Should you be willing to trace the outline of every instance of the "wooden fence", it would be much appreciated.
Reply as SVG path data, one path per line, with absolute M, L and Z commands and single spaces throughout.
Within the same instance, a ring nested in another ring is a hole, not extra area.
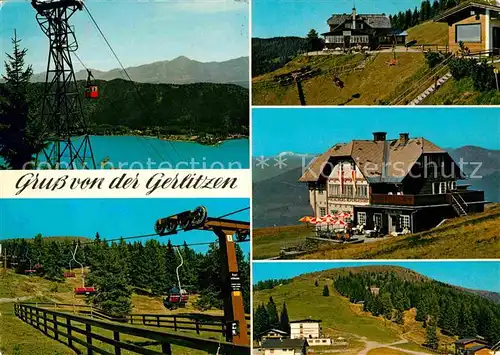
M 41 331 L 47 336 L 63 343 L 79 354 L 83 353 L 76 345 L 84 346 L 86 355 L 98 354 L 113 355 L 121 355 L 123 349 L 136 354 L 156 355 L 161 354 L 172 354 L 172 345 L 209 352 L 215 354 L 250 354 L 250 348 L 246 346 L 240 346 L 226 342 L 200 338 L 196 336 L 176 333 L 162 332 L 121 324 L 113 323 L 72 314 L 34 306 L 29 304 L 18 303 L 14 305 L 16 316 L 23 321 Z
M 104 311 L 91 305 L 83 305 L 52 303 L 37 303 L 23 302 L 23 304 L 32 305 L 43 308 L 74 313 L 114 322 L 129 323 L 133 325 L 140 325 L 165 328 L 177 331 L 192 331 L 197 333 L 195 334 L 208 333 L 225 334 L 226 329 L 225 321 L 223 316 L 210 315 L 194 313 L 170 314 L 128 314 L 122 317 L 114 317 L 108 314 Z M 247 334 L 251 336 L 251 329 L 250 316 L 246 315 L 247 325 Z

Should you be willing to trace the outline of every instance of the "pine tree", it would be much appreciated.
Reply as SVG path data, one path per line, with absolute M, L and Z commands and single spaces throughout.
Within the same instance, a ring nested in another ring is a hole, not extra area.
M 109 248 L 102 248 L 97 256 L 100 261 L 91 270 L 87 281 L 97 289 L 97 294 L 94 296 L 90 296 L 90 300 L 95 306 L 100 308 L 107 313 L 116 316 L 120 316 L 129 313 L 132 308 L 131 300 L 132 290 L 129 284 L 128 278 L 126 261 L 121 258 L 119 248 L 115 243 Z
M 328 297 L 329 295 L 329 289 L 327 285 L 325 285 L 323 289 L 323 296 Z
M 285 304 L 284 302 L 280 318 L 280 330 L 281 330 L 289 334 L 290 334 L 290 325 L 288 313 L 286 306 L 286 302 Z
M 20 44 L 21 40 L 17 39 L 16 31 L 14 31 L 14 37 L 12 38 L 13 50 L 13 54 L 7 54 L 8 61 L 5 62 L 5 75 L 2 76 L 5 82 L 0 91 L 0 155 L 11 169 L 17 170 L 30 168 L 30 164 L 26 164 L 32 162 L 34 155 L 41 151 L 44 146 L 40 131 L 35 128 L 34 122 L 30 117 L 30 104 L 28 94 L 28 89 L 33 71 L 31 66 L 25 67 L 24 58 L 28 49 L 20 49 Z
M 458 326 L 459 316 L 457 307 L 452 303 L 451 302 L 446 305 L 445 310 L 443 316 L 443 324 L 442 328 L 449 333 L 455 336 L 458 332 Z
M 277 308 L 272 297 L 270 297 L 269 301 L 266 308 L 268 314 L 270 327 L 273 328 L 278 326 L 279 324 L 279 318 Z
M 308 47 L 310 51 L 318 51 L 323 49 L 323 41 L 320 39 L 318 34 L 316 30 L 312 29 L 308 32 L 307 37 L 307 39 Z
M 266 308 L 263 304 L 262 304 L 257 307 L 257 308 L 253 318 L 253 322 L 254 334 L 260 334 L 270 329 L 269 318 Z
M 477 333 L 475 322 L 469 304 L 463 304 L 461 312 L 461 316 L 459 320 L 459 335 L 462 337 L 476 337 Z
M 386 292 L 382 292 L 380 295 L 380 301 L 382 309 L 381 312 L 385 319 L 392 319 L 393 307 L 390 293 Z
M 318 281 L 316 279 L 315 283 L 315 287 L 318 287 L 319 285 Z
M 439 340 L 437 335 L 437 331 L 436 322 L 435 323 L 434 317 L 429 317 L 427 329 L 426 327 L 426 344 L 430 347 L 434 349 L 437 349 Z
M 44 252 L 43 263 L 44 277 L 49 280 L 56 281 L 60 281 L 64 280 L 64 276 L 63 271 L 59 264 L 61 257 L 61 252 L 58 245 L 55 241 L 51 241 L 46 247 Z

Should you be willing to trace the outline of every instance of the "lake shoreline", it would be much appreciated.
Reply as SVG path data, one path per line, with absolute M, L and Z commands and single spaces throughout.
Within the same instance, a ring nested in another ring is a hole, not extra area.
M 249 135 L 241 134 L 232 134 L 223 137 L 219 136 L 207 135 L 159 135 L 157 136 L 141 132 L 136 130 L 132 132 L 125 132 L 122 134 L 111 133 L 104 134 L 94 133 L 90 133 L 90 135 L 95 136 L 122 136 L 120 137 L 128 136 L 132 136 L 149 138 L 158 139 L 163 141 L 182 142 L 187 142 L 196 143 L 207 146 L 217 146 L 222 144 L 227 141 L 242 139 L 249 139 Z

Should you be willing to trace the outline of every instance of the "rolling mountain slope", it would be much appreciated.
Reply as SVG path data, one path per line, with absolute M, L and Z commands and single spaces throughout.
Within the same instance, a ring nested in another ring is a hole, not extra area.
M 426 353 L 427 348 L 417 346 L 426 342 L 426 330 L 422 320 L 425 314 L 438 313 L 442 319 L 438 323 L 447 328 L 453 318 L 451 313 L 461 309 L 465 304 L 478 306 L 470 313 L 474 322 L 488 320 L 495 330 L 491 333 L 488 327 L 483 328 L 479 324 L 478 331 L 487 333 L 490 338 L 496 338 L 500 330 L 498 322 L 495 322 L 495 314 L 500 314 L 500 306 L 479 295 L 454 285 L 449 285 L 432 279 L 407 268 L 396 266 L 377 265 L 371 266 L 337 268 L 298 276 L 288 282 L 269 289 L 254 292 L 254 309 L 263 304 L 267 304 L 271 296 L 279 311 L 285 302 L 290 320 L 305 319 L 309 318 L 322 320 L 323 332 L 326 336 L 334 338 L 341 336 L 348 340 L 347 349 L 343 349 L 346 354 L 366 354 L 370 349 L 392 347 Z M 459 337 L 437 330 L 441 350 L 453 342 Z M 403 310 L 403 324 L 397 322 L 394 311 L 398 303 Z M 437 309 L 425 308 L 429 300 L 437 301 Z M 487 318 L 482 315 L 482 307 L 488 308 L 492 313 Z M 376 314 L 377 304 L 390 312 Z M 371 287 L 378 288 L 376 293 L 362 291 Z M 329 287 L 329 296 L 322 295 L 324 286 Z M 460 328 L 455 328 L 452 332 L 460 332 Z M 360 299 L 364 300 L 363 304 L 357 303 Z
M 142 83 L 165 84 L 178 84 L 209 83 L 227 83 L 236 84 L 248 88 L 249 86 L 249 61 L 248 57 L 242 57 L 221 62 L 202 62 L 190 59 L 183 56 L 170 60 L 160 61 L 135 67 L 125 68 L 133 81 Z M 92 69 L 91 70 L 95 79 L 107 81 L 117 79 L 128 79 L 121 69 L 114 69 L 106 72 Z M 32 82 L 45 82 L 45 73 L 40 73 L 33 76 Z M 82 70 L 75 73 L 77 80 L 87 80 L 87 72 Z

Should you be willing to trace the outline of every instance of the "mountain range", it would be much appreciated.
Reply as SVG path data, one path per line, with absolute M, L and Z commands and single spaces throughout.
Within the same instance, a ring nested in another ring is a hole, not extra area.
M 309 204 L 308 189 L 307 185 L 297 182 L 305 168 L 316 155 L 312 154 L 294 154 L 288 153 L 280 155 L 286 166 L 278 165 L 277 157 L 266 157 L 268 166 L 262 166 L 263 157 L 253 158 L 253 224 L 256 228 L 278 226 L 295 225 L 299 224 L 298 219 L 304 216 L 313 214 Z M 492 202 L 500 202 L 500 150 L 490 150 L 474 146 L 463 146 L 465 147 L 445 149 L 458 164 L 461 160 L 474 163 L 463 165 L 463 171 L 468 176 L 474 173 L 474 177 L 461 183 L 471 184 L 470 189 L 485 190 L 485 200 Z M 481 164 L 478 170 L 474 172 L 478 163 Z
M 184 56 L 180 56 L 172 60 L 159 61 L 134 67 L 128 67 L 126 70 L 132 81 L 143 83 L 166 84 L 218 83 L 236 84 L 248 88 L 249 86 L 249 57 L 242 57 L 220 62 L 202 62 L 190 59 Z M 95 79 L 109 81 L 115 79 L 124 79 L 128 80 L 123 70 L 117 68 L 109 71 L 102 71 L 94 69 L 90 69 Z M 44 82 L 46 73 L 33 74 L 32 82 Z M 75 73 L 77 80 L 86 80 L 88 75 L 84 69 Z

